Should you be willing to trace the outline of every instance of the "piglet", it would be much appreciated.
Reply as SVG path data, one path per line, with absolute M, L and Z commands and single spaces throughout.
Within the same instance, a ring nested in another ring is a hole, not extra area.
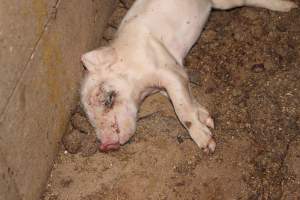
M 191 93 L 188 76 L 183 65 L 183 60 L 200 35 L 212 9 L 229 9 L 242 6 L 251 6 L 260 7 L 272 10 L 285 12 L 297 7 L 293 2 L 281 0 L 136 0 L 121 23 L 113 41 L 109 45 L 94 50 L 83 55 L 81 59 L 87 70 L 81 89 L 81 101 L 90 121 L 95 128 L 97 136 L 101 140 L 100 150 L 105 151 L 114 150 L 125 144 L 134 133 L 136 129 L 137 114 L 139 106 L 145 97 L 159 91 L 164 91 L 171 100 L 179 120 L 188 131 L 195 143 L 206 152 L 213 152 L 216 146 L 210 128 L 214 128 L 214 123 L 208 111 L 198 103 Z

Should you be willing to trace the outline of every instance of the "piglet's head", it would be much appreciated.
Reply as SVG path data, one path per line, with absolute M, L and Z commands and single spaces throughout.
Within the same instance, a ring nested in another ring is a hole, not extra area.
M 117 149 L 129 140 L 130 136 L 135 132 L 136 124 L 137 106 L 131 96 L 131 92 L 128 88 L 129 81 L 116 70 L 118 65 L 120 64 L 117 59 L 117 55 L 114 49 L 110 47 L 104 47 L 87 53 L 82 56 L 82 61 L 87 70 L 86 75 L 82 84 L 81 93 L 81 100 L 88 117 L 91 123 L 95 128 L 98 139 L 101 141 L 100 150 L 107 151 Z

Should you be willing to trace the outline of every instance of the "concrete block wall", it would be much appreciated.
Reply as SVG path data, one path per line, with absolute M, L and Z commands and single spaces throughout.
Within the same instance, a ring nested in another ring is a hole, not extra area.
M 80 80 L 82 76 L 82 68 L 80 62 L 80 54 L 96 47 L 115 4 L 115 0 L 7 0 L 2 0 L 0 6 L 0 200 L 34 200 L 39 198 L 43 190 L 57 151 L 59 142 L 68 122 L 70 112 L 78 100 L 78 92 Z

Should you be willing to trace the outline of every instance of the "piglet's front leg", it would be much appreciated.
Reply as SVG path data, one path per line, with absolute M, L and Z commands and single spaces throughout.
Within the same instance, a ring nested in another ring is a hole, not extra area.
M 212 134 L 208 127 L 214 128 L 214 123 L 207 110 L 197 102 L 193 97 L 190 91 L 188 78 L 185 73 L 179 73 L 176 71 L 165 70 L 164 72 L 160 73 L 160 85 L 165 88 L 173 104 L 176 113 L 181 122 L 188 131 L 191 137 L 196 143 L 196 144 L 206 152 L 214 152 L 216 144 L 213 138 L 212 139 Z

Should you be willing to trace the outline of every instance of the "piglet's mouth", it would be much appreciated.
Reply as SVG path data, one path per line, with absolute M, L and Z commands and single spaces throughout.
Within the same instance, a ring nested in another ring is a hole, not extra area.
M 100 144 L 100 151 L 105 152 L 116 150 L 118 150 L 120 147 L 120 143 L 118 142 L 114 143 L 112 143 Z

